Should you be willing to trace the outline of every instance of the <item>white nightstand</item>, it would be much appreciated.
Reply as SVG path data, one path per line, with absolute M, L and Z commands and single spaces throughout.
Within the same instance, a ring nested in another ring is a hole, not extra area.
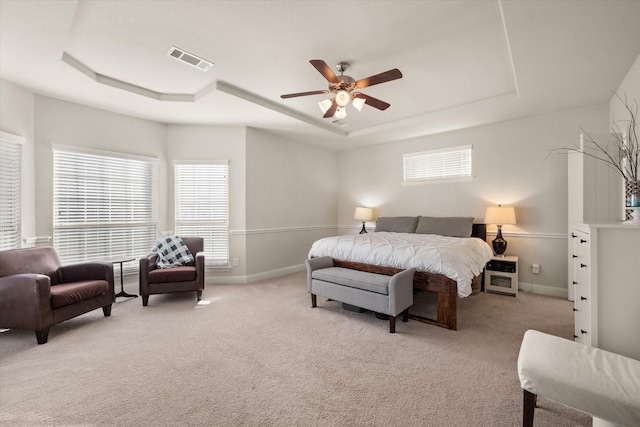
M 518 256 L 495 256 L 485 265 L 485 292 L 494 292 L 517 296 L 518 290 Z

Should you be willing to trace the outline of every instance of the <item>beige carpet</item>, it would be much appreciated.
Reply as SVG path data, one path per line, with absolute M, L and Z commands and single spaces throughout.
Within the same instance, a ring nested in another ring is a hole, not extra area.
M 33 332 L 14 330 L 0 334 L 0 426 L 9 426 L 521 426 L 521 393 L 516 370 L 516 360 L 523 332 L 531 328 L 571 338 L 573 321 L 570 301 L 523 293 L 516 298 L 494 294 L 479 294 L 459 301 L 459 331 L 451 331 L 413 321 L 397 323 L 397 334 L 388 334 L 388 322 L 376 319 L 373 314 L 344 311 L 339 303 L 319 298 L 317 309 L 311 309 L 303 272 L 250 285 L 207 286 L 202 297 L 209 305 L 196 305 L 195 293 L 152 296 L 148 307 L 142 307 L 141 299 L 118 298 L 110 318 L 103 318 L 101 309 L 52 327 L 48 344 L 37 346 Z M 540 398 L 535 426 L 591 426 L 588 416 Z M 428 310 L 422 297 L 420 310 Z

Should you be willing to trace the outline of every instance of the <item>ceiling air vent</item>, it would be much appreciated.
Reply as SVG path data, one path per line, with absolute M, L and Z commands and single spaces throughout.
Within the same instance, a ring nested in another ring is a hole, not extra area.
M 205 60 L 174 46 L 172 46 L 168 52 L 167 55 L 203 71 L 206 71 L 212 67 L 213 63 Z
M 349 126 L 349 124 L 338 119 L 332 121 L 330 122 L 336 125 L 341 127 L 345 127 Z

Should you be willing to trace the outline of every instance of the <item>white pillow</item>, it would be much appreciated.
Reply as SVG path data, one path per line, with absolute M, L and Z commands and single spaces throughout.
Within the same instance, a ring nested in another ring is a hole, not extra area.
M 156 266 L 161 269 L 182 266 L 191 264 L 195 261 L 193 256 L 184 242 L 179 236 L 168 236 L 158 239 L 152 253 L 156 253 L 157 257 Z

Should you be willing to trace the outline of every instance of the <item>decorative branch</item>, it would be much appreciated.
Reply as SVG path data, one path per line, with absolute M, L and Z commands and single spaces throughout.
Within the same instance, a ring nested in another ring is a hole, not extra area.
M 581 128 L 584 135 L 584 141 L 588 143 L 581 146 L 577 143 L 570 147 L 562 147 L 551 149 L 547 157 L 555 153 L 562 153 L 577 152 L 596 159 L 609 165 L 628 182 L 639 180 L 640 164 L 640 145 L 637 134 L 637 121 L 638 105 L 637 100 L 630 105 L 625 95 L 623 99 L 618 93 L 614 92 L 615 96 L 622 102 L 630 116 L 629 124 L 625 128 L 626 132 L 623 133 L 618 124 L 614 123 L 614 133 L 610 134 L 610 139 L 604 144 L 597 141 L 587 132 Z

